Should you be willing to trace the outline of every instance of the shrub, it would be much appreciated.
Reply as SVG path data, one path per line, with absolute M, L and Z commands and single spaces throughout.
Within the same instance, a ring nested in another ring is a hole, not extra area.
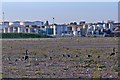
M 1 35 L 0 37 L 1 38 L 53 38 L 51 36 L 40 34 L 35 34 L 29 33 L 0 33 L 0 35 L 2 34 L 2 36 Z

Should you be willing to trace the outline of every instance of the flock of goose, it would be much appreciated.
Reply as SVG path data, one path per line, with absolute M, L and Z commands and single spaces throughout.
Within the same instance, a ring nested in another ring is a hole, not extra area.
M 23 58 L 17 58 L 16 57 L 15 62 L 18 61 L 29 61 L 30 55 L 30 54 L 28 50 L 26 50 L 23 56 L 21 57 Z M 116 48 L 113 48 L 113 49 L 110 55 L 108 56 L 112 56 L 116 55 L 117 51 L 116 53 Z M 72 56 L 69 54 L 66 55 L 64 54 L 61 56 L 65 57 L 69 57 L 68 58 Z M 6 59 L 6 60 L 11 61 L 12 60 L 9 55 Z M 89 55 L 86 56 L 89 58 L 91 58 L 93 56 L 89 54 Z M 52 60 L 54 58 L 51 56 L 50 55 L 49 60 Z M 100 58 L 100 55 L 98 55 L 97 58 Z M 77 57 L 79 57 L 79 55 L 74 55 Z M 36 60 L 37 60 L 37 59 L 36 58 Z

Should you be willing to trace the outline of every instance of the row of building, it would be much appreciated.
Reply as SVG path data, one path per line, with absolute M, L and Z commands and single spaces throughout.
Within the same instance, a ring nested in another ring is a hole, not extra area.
M 30 33 L 45 34 L 53 36 L 120 36 L 120 23 L 115 23 L 112 21 L 111 21 L 103 22 L 105 21 L 93 23 L 87 23 L 84 21 L 82 21 L 78 24 L 71 23 L 69 24 L 49 24 L 47 20 L 46 23 L 45 23 L 41 21 L 32 21 L 34 22 L 28 21 L 23 22 L 19 21 L 12 22 L 6 21 L 2 22 L 0 24 L 1 27 L 0 30 L 1 33 Z

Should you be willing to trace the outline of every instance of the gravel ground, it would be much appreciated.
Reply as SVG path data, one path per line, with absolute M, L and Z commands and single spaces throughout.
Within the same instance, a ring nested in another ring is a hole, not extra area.
M 86 38 L 72 37 L 69 37 L 65 38 L 55 38 L 49 39 L 51 38 L 41 39 L 5 39 L 1 40 L 2 42 L 2 77 L 5 78 L 116 78 L 120 77 L 118 75 L 119 68 L 118 70 L 118 57 L 117 59 L 118 53 L 118 47 L 119 43 L 118 42 L 118 38 Z M 21 58 L 25 56 L 25 51 L 28 50 L 29 52 L 29 60 L 24 60 Z M 114 48 L 114 52 L 113 50 Z

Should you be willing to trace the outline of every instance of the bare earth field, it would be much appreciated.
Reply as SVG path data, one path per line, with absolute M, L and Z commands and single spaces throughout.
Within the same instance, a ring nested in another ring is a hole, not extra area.
M 118 47 L 119 43 L 118 42 L 118 38 L 88 38 L 72 37 L 68 37 L 66 38 L 58 38 L 34 39 L 2 39 L 2 77 L 5 78 L 116 78 L 120 77 L 118 75 L 119 68 L 118 70 Z M 29 52 L 29 60 L 22 60 L 22 58 L 24 55 L 26 50 L 30 51 Z M 112 50 L 115 49 L 114 51 Z M 111 54 L 114 53 L 113 55 Z

